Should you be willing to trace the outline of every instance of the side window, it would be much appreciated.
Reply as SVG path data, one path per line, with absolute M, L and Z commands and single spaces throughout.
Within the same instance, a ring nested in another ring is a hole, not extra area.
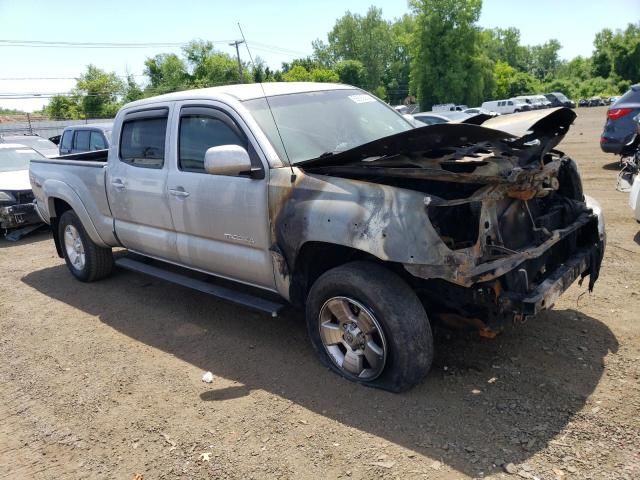
M 507 103 L 509 106 L 513 106 L 513 102 L 512 101 L 508 101 Z
M 195 172 L 204 172 L 204 159 L 206 151 L 212 147 L 224 145 L 237 145 L 247 148 L 247 142 L 236 128 L 232 127 L 232 121 L 223 119 L 222 114 L 208 114 L 194 113 L 181 116 L 179 128 L 179 146 L 178 165 L 181 170 Z
M 90 136 L 90 150 L 99 150 L 108 148 L 105 141 L 103 134 L 99 132 L 95 131 L 91 131 Z
M 164 164 L 164 157 L 167 117 L 156 117 L 147 118 L 137 118 L 124 122 L 123 125 L 120 140 L 120 157 L 121 161 L 137 167 L 161 169 Z
M 66 151 L 70 151 L 72 147 L 73 131 L 65 131 L 61 140 L 60 145 L 61 151 L 65 152 Z
M 74 150 L 83 152 L 89 150 L 90 138 L 90 131 L 86 130 L 76 130 Z

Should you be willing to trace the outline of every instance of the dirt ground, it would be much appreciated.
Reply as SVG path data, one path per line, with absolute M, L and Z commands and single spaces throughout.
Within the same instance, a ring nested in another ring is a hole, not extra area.
M 491 340 L 459 334 L 438 338 L 435 366 L 424 382 L 412 391 L 398 395 L 354 385 L 325 370 L 315 359 L 300 313 L 293 311 L 274 319 L 141 275 L 119 271 L 107 280 L 88 285 L 75 281 L 57 255 L 47 232 L 12 243 L 0 239 L 0 479 L 133 479 L 228 478 L 399 478 L 459 479 L 472 477 L 562 479 L 640 479 L 640 225 L 633 220 L 625 195 L 615 191 L 615 157 L 601 153 L 597 143 L 605 115 L 604 108 L 579 109 L 576 123 L 561 147 L 579 162 L 587 192 L 602 202 L 607 220 L 608 243 L 601 276 L 592 295 L 574 284 L 554 309 Z M 200 381 L 204 371 L 214 372 L 213 384 Z

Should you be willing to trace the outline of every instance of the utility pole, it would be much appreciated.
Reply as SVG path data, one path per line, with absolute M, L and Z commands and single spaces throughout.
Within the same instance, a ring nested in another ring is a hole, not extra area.
M 243 40 L 237 40 L 229 44 L 229 46 L 235 46 L 239 71 L 239 79 L 241 83 L 242 81 L 243 76 L 242 71 L 242 66 L 239 53 L 239 45 L 240 45 L 246 42 Z

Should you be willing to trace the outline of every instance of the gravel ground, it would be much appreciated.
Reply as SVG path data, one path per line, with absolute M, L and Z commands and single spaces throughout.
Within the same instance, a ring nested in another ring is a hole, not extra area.
M 128 272 L 117 272 L 105 281 L 87 285 L 72 280 L 46 232 L 13 243 L 0 240 L 0 267 L 4 278 L 0 298 L 0 478 L 19 479 L 336 478 L 434 478 L 640 479 L 640 225 L 632 219 L 626 196 L 615 191 L 615 157 L 601 153 L 597 143 L 605 114 L 604 108 L 578 109 L 579 118 L 561 147 L 579 162 L 587 192 L 602 202 L 607 220 L 608 244 L 600 279 L 592 295 L 584 287 L 572 286 L 551 311 L 530 322 L 514 326 L 493 340 L 459 334 L 438 338 L 435 365 L 425 382 L 406 394 L 397 395 L 356 386 L 323 369 L 315 358 L 298 311 L 273 320 L 188 290 Z M 215 374 L 211 385 L 200 381 L 204 370 Z

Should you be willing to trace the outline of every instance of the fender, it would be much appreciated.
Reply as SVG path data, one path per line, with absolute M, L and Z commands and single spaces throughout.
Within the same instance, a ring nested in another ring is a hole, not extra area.
M 87 210 L 79 196 L 70 186 L 59 180 L 49 179 L 44 182 L 42 188 L 44 194 L 47 201 L 47 208 L 50 216 L 55 216 L 55 199 L 59 199 L 64 201 L 70 205 L 73 210 L 78 216 L 87 233 L 93 242 L 102 247 L 112 247 L 99 234 Z

